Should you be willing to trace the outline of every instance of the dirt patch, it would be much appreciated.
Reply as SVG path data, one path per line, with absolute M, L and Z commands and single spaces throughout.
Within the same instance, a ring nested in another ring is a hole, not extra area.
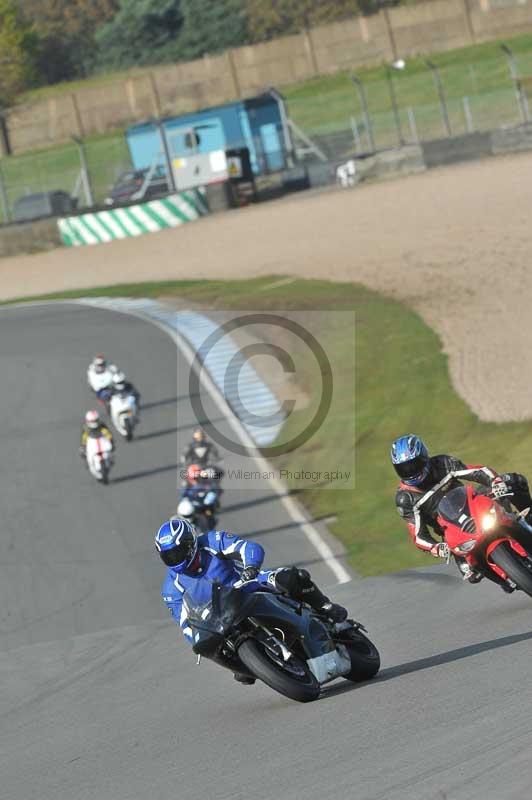
M 4 299 L 66 289 L 136 281 L 187 278 L 230 278 L 273 274 L 328 278 L 343 281 L 358 281 L 408 302 L 439 332 L 450 359 L 451 377 L 458 391 L 482 419 L 498 421 L 532 418 L 532 392 L 528 376 L 532 368 L 532 223 L 532 154 L 521 154 L 445 168 L 402 179 L 342 191 L 300 195 L 281 201 L 215 216 L 175 230 L 109 244 L 1 260 L 1 295 Z

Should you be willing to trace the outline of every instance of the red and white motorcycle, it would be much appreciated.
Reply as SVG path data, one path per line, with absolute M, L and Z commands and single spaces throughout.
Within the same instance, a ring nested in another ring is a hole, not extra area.
M 107 437 L 100 435 L 89 436 L 86 443 L 85 453 L 88 467 L 90 472 L 96 480 L 104 484 L 108 484 L 110 471 L 113 464 L 112 445 Z
M 495 576 L 510 589 L 520 589 L 532 597 L 532 528 L 524 521 L 529 509 L 519 512 L 512 510 L 508 502 L 511 496 L 504 483 L 499 491 L 495 485 L 489 493 L 484 489 L 476 489 L 471 485 L 455 487 L 446 492 L 446 487 L 456 475 L 450 473 L 416 504 L 417 511 L 431 496 L 440 491 L 443 495 L 438 505 L 438 523 L 443 532 L 448 555 L 453 554 L 466 560 L 472 569 L 488 577 Z

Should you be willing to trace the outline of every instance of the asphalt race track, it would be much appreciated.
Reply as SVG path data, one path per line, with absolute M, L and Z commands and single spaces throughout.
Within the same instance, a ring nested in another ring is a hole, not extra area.
M 521 594 L 506 597 L 496 586 L 464 586 L 452 567 L 436 566 L 387 578 L 355 580 L 338 588 L 334 595 L 366 624 L 382 655 L 381 677 L 359 687 L 340 681 L 327 687 L 318 703 L 295 705 L 261 685 L 245 688 L 234 683 L 230 674 L 204 661 L 199 668 L 158 598 L 163 569 L 153 551 L 153 532 L 175 508 L 177 454 L 195 421 L 187 393 L 188 371 L 172 340 L 154 326 L 128 316 L 65 304 L 7 309 L 0 311 L 0 353 L 3 448 L 1 461 L 2 519 L 0 546 L 0 797 L 9 800 L 151 800 L 280 796 L 286 800 L 338 797 L 365 800 L 509 800 L 530 795 L 532 735 L 530 673 L 532 669 L 532 600 Z M 145 407 L 136 442 L 118 442 L 117 462 L 108 487 L 98 486 L 76 455 L 82 413 L 94 404 L 84 379 L 88 360 L 99 350 L 109 353 L 140 387 Z M 323 586 L 332 584 L 332 575 L 267 485 L 261 489 L 239 485 L 225 491 L 223 526 L 254 535 L 268 550 L 268 565 L 306 561 Z M 215 418 L 220 413 L 212 402 L 207 411 Z

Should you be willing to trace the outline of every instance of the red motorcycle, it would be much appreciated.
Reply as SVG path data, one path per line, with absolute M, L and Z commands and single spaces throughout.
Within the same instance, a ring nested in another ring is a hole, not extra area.
M 469 485 L 452 488 L 440 501 L 438 507 L 438 523 L 444 531 L 444 540 L 452 554 L 466 559 L 471 568 L 489 577 L 490 573 L 494 573 L 510 587 L 520 589 L 532 597 L 532 528 L 523 520 L 526 512 L 515 512 L 511 510 L 508 501 L 509 493 L 501 494 L 493 490 L 488 494 Z M 444 482 L 434 489 L 442 489 Z M 450 482 L 452 475 L 444 480 Z

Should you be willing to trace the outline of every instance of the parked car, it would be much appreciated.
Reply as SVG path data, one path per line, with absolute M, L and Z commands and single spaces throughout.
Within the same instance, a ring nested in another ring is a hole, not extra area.
M 59 190 L 42 193 L 29 194 L 18 198 L 14 201 L 12 218 L 14 222 L 25 222 L 49 217 L 58 216 L 75 212 L 77 205 L 77 198 L 70 196 L 66 191 Z
M 106 205 L 117 205 L 124 204 L 139 199 L 145 199 L 166 194 L 169 190 L 164 168 L 159 166 L 152 173 L 148 179 L 150 170 L 146 169 L 129 171 L 124 173 L 117 179 L 105 201 Z

